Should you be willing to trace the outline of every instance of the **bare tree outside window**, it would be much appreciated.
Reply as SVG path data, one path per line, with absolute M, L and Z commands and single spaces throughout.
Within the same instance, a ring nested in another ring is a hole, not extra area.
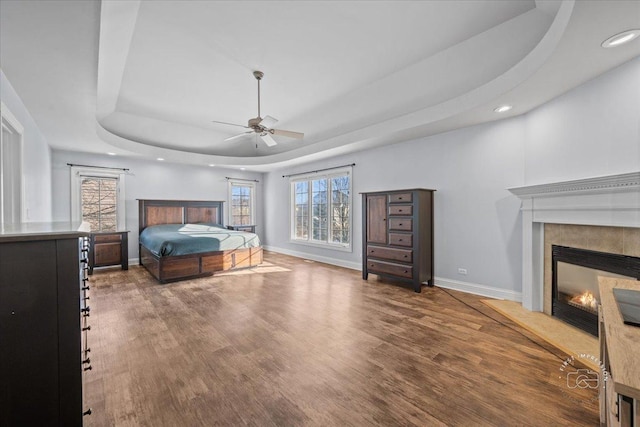
M 252 192 L 254 187 L 252 185 L 232 184 L 231 187 L 231 223 L 234 225 L 252 225 L 252 204 L 253 196 Z
M 351 237 L 350 229 L 351 219 L 351 213 L 350 174 L 342 175 L 315 177 L 305 180 L 293 181 L 292 186 L 293 211 L 292 216 L 292 240 L 304 240 L 316 243 L 337 244 L 343 246 L 350 245 Z
M 294 186 L 295 197 L 294 228 L 294 235 L 296 239 L 308 239 L 308 214 L 309 210 L 308 206 L 309 194 L 308 196 L 309 187 L 309 183 L 305 181 L 303 182 L 296 182 Z
M 331 203 L 332 208 L 331 213 L 331 228 L 332 242 L 337 243 L 348 244 L 350 241 L 350 185 L 348 176 L 335 177 L 331 179 L 332 198 Z
M 111 178 L 89 177 L 83 177 L 81 181 L 81 190 L 82 220 L 89 223 L 92 231 L 116 231 L 117 227 L 117 179 Z
M 328 200 L 327 194 L 328 186 L 327 179 L 312 180 L 312 232 L 313 240 L 326 241 L 328 235 L 327 220 L 328 208 L 327 210 Z

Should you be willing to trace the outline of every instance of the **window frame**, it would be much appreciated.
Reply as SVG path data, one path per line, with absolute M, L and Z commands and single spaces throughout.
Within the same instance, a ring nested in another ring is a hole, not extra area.
M 101 168 L 97 168 L 86 166 L 71 166 L 71 217 L 73 222 L 83 222 L 81 197 L 82 183 L 83 177 L 117 179 L 116 190 L 117 195 L 116 200 L 116 231 L 126 229 L 125 196 L 125 171 L 119 169 Z M 98 232 L 98 230 L 90 230 Z
M 227 215 L 228 225 L 243 225 L 241 224 L 233 224 L 233 207 L 232 190 L 234 186 L 248 187 L 251 189 L 250 194 L 250 219 L 251 225 L 256 225 L 256 197 L 257 187 L 256 182 L 251 180 L 233 179 L 228 179 L 228 208 Z
M 354 213 L 353 196 L 353 178 L 352 167 L 345 167 L 347 168 L 333 169 L 324 173 L 313 172 L 308 174 L 291 177 L 289 181 L 289 214 L 290 230 L 289 243 L 319 247 L 348 252 L 352 252 L 353 248 L 353 217 Z M 312 237 L 313 212 L 312 205 L 312 196 L 313 188 L 312 181 L 323 179 L 327 179 L 327 221 L 331 221 L 332 203 L 332 199 L 331 194 L 332 190 L 331 179 L 338 177 L 344 177 L 349 176 L 349 217 L 348 221 L 349 227 L 349 239 L 348 243 L 339 243 L 331 242 L 333 235 L 330 223 L 327 224 L 327 241 L 315 240 Z M 307 239 L 295 238 L 295 209 L 296 205 L 295 200 L 296 194 L 294 189 L 297 182 L 308 182 L 308 235 Z

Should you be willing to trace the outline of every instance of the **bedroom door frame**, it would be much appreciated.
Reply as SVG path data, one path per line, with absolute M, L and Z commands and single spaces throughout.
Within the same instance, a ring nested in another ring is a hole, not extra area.
M 24 145 L 24 127 L 11 112 L 4 103 L 0 102 L 0 123 L 1 127 L 0 138 L 0 224 L 25 221 L 25 197 L 23 173 Z

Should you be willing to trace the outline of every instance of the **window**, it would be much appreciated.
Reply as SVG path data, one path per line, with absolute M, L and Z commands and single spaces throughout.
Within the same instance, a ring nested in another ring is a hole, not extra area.
M 253 182 L 229 180 L 229 187 L 230 198 L 229 207 L 229 221 L 231 225 L 255 225 L 254 209 L 255 203 L 255 183 Z
M 294 242 L 326 245 L 350 250 L 351 244 L 351 170 L 338 170 L 326 175 L 316 175 L 292 178 L 291 183 L 291 190 L 292 206 L 291 219 L 292 227 L 291 238 Z
M 124 195 L 124 171 L 120 170 L 84 167 L 78 167 L 72 166 L 72 220 L 77 221 L 83 221 L 89 223 L 91 231 L 117 231 L 125 228 Z
M 81 177 L 81 199 L 82 219 L 90 224 L 92 230 L 109 231 L 116 231 L 117 227 L 117 179 L 113 178 Z

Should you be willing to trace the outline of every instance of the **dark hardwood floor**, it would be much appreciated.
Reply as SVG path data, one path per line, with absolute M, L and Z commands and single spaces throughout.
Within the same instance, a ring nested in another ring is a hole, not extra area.
M 569 426 L 598 425 L 598 410 L 592 390 L 577 392 L 562 385 L 558 375 L 564 355 L 480 302 L 481 297 L 437 288 L 424 288 L 420 295 L 409 288 L 374 280 L 362 281 L 361 273 L 265 251 L 265 266 L 213 277 L 159 285 L 146 270 L 136 266 L 127 271 L 98 269 L 92 277 L 90 346 L 93 365 L 85 385 L 85 400 L 94 413 L 84 419 L 87 426 L 222 426 L 233 425 L 278 426 L 453 425 L 468 426 L 497 425 Z

